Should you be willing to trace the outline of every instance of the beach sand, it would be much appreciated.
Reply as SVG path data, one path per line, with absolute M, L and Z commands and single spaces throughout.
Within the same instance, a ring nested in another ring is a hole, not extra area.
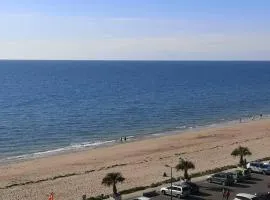
M 47 200 L 50 193 L 54 191 L 56 200 L 80 200 L 85 193 L 88 197 L 100 194 L 111 194 L 112 188 L 101 186 L 101 181 L 107 172 L 121 172 L 126 179 L 125 183 L 117 185 L 119 190 L 127 189 L 137 186 L 149 185 L 152 183 L 166 179 L 162 176 L 165 171 L 168 175 L 171 170 L 164 165 L 175 166 L 180 156 L 194 162 L 197 169 L 190 172 L 200 171 L 237 163 L 239 158 L 233 158 L 230 154 L 233 149 L 240 145 L 249 147 L 253 154 L 246 159 L 249 160 L 270 156 L 270 119 L 265 119 L 245 123 L 233 124 L 222 127 L 205 128 L 200 130 L 183 132 L 184 133 L 126 143 L 108 147 L 94 149 L 85 151 L 53 156 L 4 165 L 0 167 L 0 199 L 3 200 Z M 174 177 L 182 175 L 182 172 L 173 171 Z

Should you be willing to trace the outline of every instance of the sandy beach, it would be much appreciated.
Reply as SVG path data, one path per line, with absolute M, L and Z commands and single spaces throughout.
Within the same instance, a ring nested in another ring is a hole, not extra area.
M 205 128 L 197 131 L 188 131 L 183 133 L 121 144 L 113 146 L 95 149 L 79 152 L 53 156 L 4 165 L 0 167 L 0 200 L 33 200 L 35 199 L 44 200 L 48 199 L 49 192 L 55 192 L 55 200 L 80 200 L 84 193 L 87 197 L 102 194 L 110 194 L 112 189 L 101 185 L 101 181 L 107 172 L 120 171 L 127 180 L 122 185 L 118 185 L 119 190 L 127 189 L 137 186 L 148 185 L 155 182 L 164 180 L 163 172 L 169 173 L 169 169 L 164 166 L 167 165 L 175 166 L 180 156 L 194 162 L 196 166 L 194 172 L 237 163 L 238 159 L 230 156 L 231 151 L 236 147 L 240 145 L 249 147 L 253 154 L 246 159 L 251 160 L 269 156 L 270 142 L 270 119 L 264 119 L 250 122 L 229 125 L 222 127 Z M 174 171 L 174 176 L 179 176 L 183 173 Z

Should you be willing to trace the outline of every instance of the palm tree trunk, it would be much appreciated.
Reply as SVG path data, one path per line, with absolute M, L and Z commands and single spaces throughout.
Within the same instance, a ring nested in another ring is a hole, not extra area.
M 184 171 L 184 179 L 188 180 L 189 178 L 188 174 L 188 170 L 186 168 Z
M 242 166 L 243 168 L 244 164 L 243 155 L 240 155 L 240 166 Z
M 116 194 L 117 194 L 117 190 L 115 182 L 113 185 L 113 193 Z

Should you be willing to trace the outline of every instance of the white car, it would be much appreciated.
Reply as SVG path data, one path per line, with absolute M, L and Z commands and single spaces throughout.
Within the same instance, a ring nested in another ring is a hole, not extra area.
M 258 200 L 258 199 L 255 195 L 244 193 L 239 193 L 239 195 L 238 193 L 234 199 L 235 200 Z
M 133 200 L 150 200 L 150 198 L 146 197 L 145 197 L 141 196 L 143 197 L 138 197 Z
M 258 162 L 251 162 L 247 164 L 247 170 L 248 168 L 251 172 L 255 172 L 265 174 L 270 174 L 270 164 L 266 164 Z
M 255 172 L 260 173 L 262 172 L 261 166 L 262 168 L 263 163 L 257 162 L 252 162 L 248 163 L 246 167 L 247 167 L 247 170 L 248 168 L 251 172 Z
M 190 191 L 189 187 L 185 186 L 180 186 L 174 185 L 171 187 L 172 186 L 166 187 L 162 187 L 160 190 L 162 194 L 166 195 L 170 195 L 175 196 L 179 198 L 183 197 L 187 197 L 190 193 Z

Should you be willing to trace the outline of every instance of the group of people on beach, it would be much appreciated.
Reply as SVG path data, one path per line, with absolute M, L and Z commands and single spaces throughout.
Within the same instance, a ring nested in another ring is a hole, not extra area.
M 257 115 L 252 115 L 254 116 L 249 116 L 250 119 L 255 120 L 256 116 Z M 259 116 L 261 120 L 263 116 L 263 115 L 264 114 L 260 114 Z M 242 123 L 242 118 L 240 118 L 239 122 Z
M 126 142 L 127 141 L 127 137 L 125 136 L 126 137 L 121 137 L 120 140 L 121 142 L 125 141 Z

